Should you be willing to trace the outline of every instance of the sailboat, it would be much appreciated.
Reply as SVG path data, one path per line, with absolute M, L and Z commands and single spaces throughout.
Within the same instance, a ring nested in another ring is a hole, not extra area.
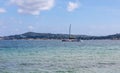
M 62 42 L 80 42 L 80 39 L 71 38 L 71 25 L 70 23 L 69 30 L 69 38 L 67 39 L 63 39 Z

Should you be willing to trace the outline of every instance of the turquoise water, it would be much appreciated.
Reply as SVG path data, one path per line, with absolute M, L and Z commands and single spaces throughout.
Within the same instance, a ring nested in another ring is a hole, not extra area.
M 40 40 L 36 41 L 30 40 L 27 41 L 23 40 L 17 40 L 15 41 L 0 41 L 0 73 L 120 73 L 120 41 L 114 40 L 96 40 L 92 41 L 74 42 L 62 42 L 58 40 L 44 41 Z

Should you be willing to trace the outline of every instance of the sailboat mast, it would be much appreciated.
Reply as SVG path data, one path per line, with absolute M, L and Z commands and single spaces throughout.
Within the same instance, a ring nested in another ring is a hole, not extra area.
M 70 40 L 71 32 L 71 25 L 70 23 L 69 30 L 69 38 Z

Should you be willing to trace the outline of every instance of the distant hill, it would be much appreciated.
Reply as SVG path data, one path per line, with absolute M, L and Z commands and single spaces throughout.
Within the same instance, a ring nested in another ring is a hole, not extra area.
M 69 37 L 69 35 L 67 34 L 59 34 L 45 33 L 38 33 L 32 32 L 29 32 L 21 34 L 17 35 L 13 35 L 9 36 L 0 37 L 0 39 L 5 40 L 17 40 L 15 39 L 19 40 L 23 39 L 27 40 L 32 39 L 68 39 Z M 76 39 L 89 40 L 97 40 L 110 39 L 112 40 L 115 39 L 117 40 L 120 39 L 120 34 L 113 34 L 115 35 L 101 36 L 95 36 L 81 35 L 71 35 L 72 38 Z
M 30 32 L 26 32 L 28 33 L 18 34 L 20 35 L 15 35 L 7 36 L 3 37 L 4 40 L 8 40 L 19 39 L 63 39 L 64 38 L 65 39 L 69 37 L 69 35 L 67 34 L 58 34 L 44 33 L 40 33 Z

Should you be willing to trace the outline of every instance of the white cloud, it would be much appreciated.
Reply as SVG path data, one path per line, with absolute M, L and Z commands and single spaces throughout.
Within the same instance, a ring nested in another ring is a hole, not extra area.
M 5 13 L 6 11 L 4 8 L 0 8 L 0 13 Z
M 50 10 L 54 5 L 54 0 L 10 0 L 12 4 L 14 4 L 18 6 L 18 12 L 21 13 L 26 13 L 34 15 L 39 15 L 41 11 L 48 10 Z
M 76 2 L 69 2 L 68 5 L 67 9 L 69 12 L 73 11 L 78 8 L 79 8 L 79 4 Z
M 17 32 L 20 30 L 17 28 L 14 30 Z
M 29 31 L 30 30 L 33 30 L 34 28 L 34 27 L 30 25 L 31 26 L 28 26 Z

